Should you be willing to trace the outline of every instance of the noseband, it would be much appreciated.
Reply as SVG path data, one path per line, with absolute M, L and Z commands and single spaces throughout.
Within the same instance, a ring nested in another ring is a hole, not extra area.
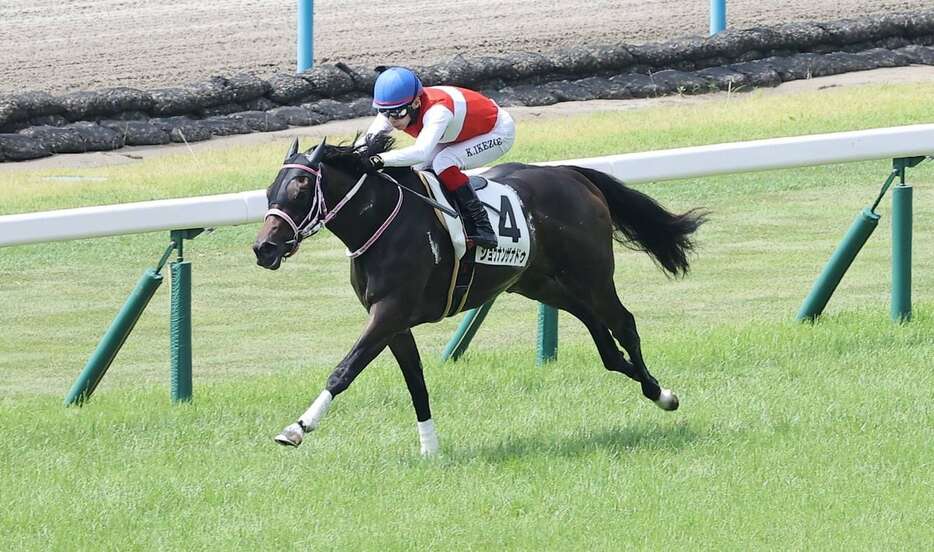
M 272 216 L 277 217 L 287 223 L 293 232 L 293 238 L 284 243 L 291 248 L 282 256 L 287 259 L 296 253 L 302 240 L 315 234 L 338 214 L 342 207 L 359 191 L 367 177 L 367 173 L 363 173 L 355 184 L 332 209 L 328 210 L 322 188 L 322 171 L 300 164 L 283 164 L 280 170 L 295 169 L 307 172 L 315 176 L 315 189 L 312 204 L 306 217 L 297 225 L 288 213 L 276 208 L 268 208 L 264 218 Z M 347 252 L 348 257 L 355 258 L 364 253 L 384 232 L 398 213 L 401 207 L 403 194 L 401 186 L 396 182 L 399 194 L 395 208 L 386 220 L 368 240 L 355 252 Z

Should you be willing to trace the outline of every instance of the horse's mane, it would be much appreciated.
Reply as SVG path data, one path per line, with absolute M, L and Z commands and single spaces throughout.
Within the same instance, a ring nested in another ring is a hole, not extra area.
M 353 175 L 359 175 L 363 172 L 360 160 L 361 150 L 363 155 L 367 157 L 380 154 L 390 150 L 395 146 L 395 140 L 391 135 L 384 133 L 376 135 L 368 135 L 366 141 L 358 146 L 353 146 L 357 141 L 359 134 L 350 142 L 341 142 L 335 145 L 326 144 L 322 162 Z M 418 185 L 419 179 L 412 180 L 411 178 L 415 173 L 412 167 L 385 167 L 382 172 L 391 176 L 399 182 L 404 187 L 411 188 Z
M 323 158 L 323 162 L 351 173 L 360 173 L 359 155 L 360 149 L 365 157 L 369 157 L 383 153 L 392 149 L 395 143 L 395 138 L 387 134 L 368 135 L 364 144 L 355 147 L 359 134 L 350 142 L 342 142 L 336 145 L 327 144 Z

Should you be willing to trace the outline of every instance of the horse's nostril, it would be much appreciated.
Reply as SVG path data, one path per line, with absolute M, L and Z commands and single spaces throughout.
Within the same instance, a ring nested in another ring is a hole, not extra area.
M 279 248 L 275 243 L 267 240 L 259 243 L 254 243 L 253 250 L 259 265 L 268 268 L 274 265 L 277 266 L 281 255 Z
M 262 242 L 254 244 L 253 248 L 255 255 L 259 256 L 271 253 L 277 250 L 274 243 L 267 241 Z

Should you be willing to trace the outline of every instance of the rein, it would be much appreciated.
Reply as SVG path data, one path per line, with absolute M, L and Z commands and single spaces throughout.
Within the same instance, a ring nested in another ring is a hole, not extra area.
M 398 181 L 388 174 L 382 172 L 378 172 L 379 176 L 396 185 L 402 190 L 410 193 L 415 197 L 436 209 L 440 210 L 454 218 L 458 218 L 459 214 L 454 210 L 444 205 L 429 197 L 409 188 L 401 186 Z
M 288 258 L 296 253 L 302 240 L 315 234 L 328 224 L 354 196 L 360 190 L 367 176 L 364 172 L 355 184 L 329 212 L 322 189 L 322 171 L 300 164 L 285 164 L 279 169 L 298 169 L 315 175 L 315 191 L 311 206 L 308 213 L 301 223 L 296 224 L 292 217 L 282 210 L 274 208 L 268 209 L 264 218 L 275 216 L 286 222 L 293 231 L 293 239 L 287 241 L 286 245 L 292 245 L 291 250 L 284 254 L 283 258 Z M 368 250 L 383 234 L 400 211 L 403 199 L 402 186 L 395 182 L 399 196 L 395 207 L 388 217 L 367 241 L 357 250 L 353 252 L 347 251 L 347 257 L 356 258 Z

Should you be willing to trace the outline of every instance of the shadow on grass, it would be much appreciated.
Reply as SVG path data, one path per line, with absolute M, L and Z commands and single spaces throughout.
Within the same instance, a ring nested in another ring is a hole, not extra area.
M 675 451 L 680 450 L 698 440 L 698 434 L 692 429 L 685 425 L 662 427 L 648 425 L 639 425 L 628 427 L 610 429 L 595 433 L 579 433 L 573 436 L 556 437 L 552 435 L 541 435 L 509 438 L 495 445 L 467 449 L 451 454 L 454 462 L 480 460 L 491 463 L 500 463 L 522 458 L 538 456 L 555 456 L 569 458 L 585 456 L 597 452 L 608 453 L 615 456 L 624 456 L 633 452 L 648 450 L 660 450 Z

